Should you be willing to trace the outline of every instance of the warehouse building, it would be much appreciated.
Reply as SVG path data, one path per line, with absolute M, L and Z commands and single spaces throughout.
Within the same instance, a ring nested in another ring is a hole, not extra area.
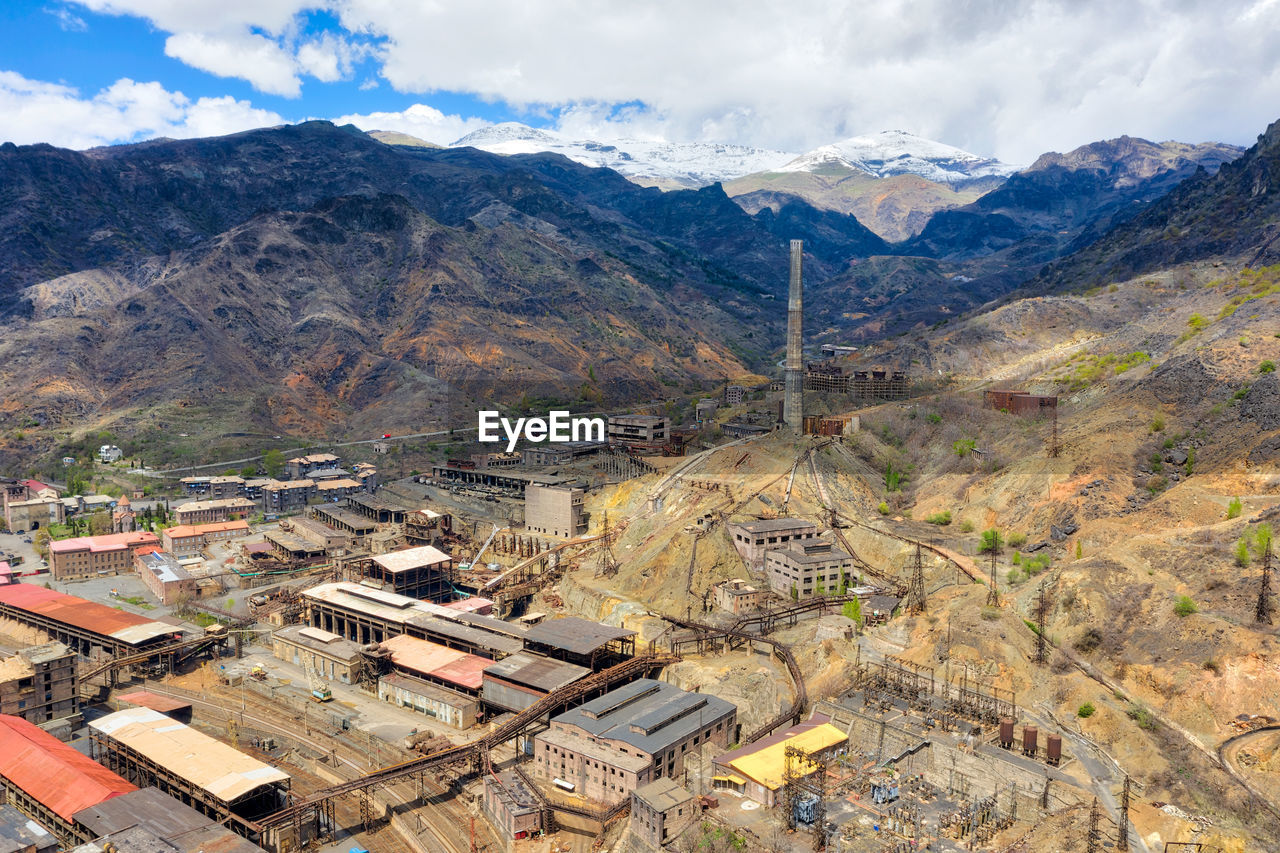
M 320 585 L 302 593 L 306 606 L 308 623 L 362 645 L 379 642 L 404 634 L 489 659 L 497 659 L 523 650 L 525 628 L 493 618 L 459 611 L 347 581 Z
M 816 525 L 803 519 L 789 518 L 780 518 L 728 524 L 728 528 L 733 544 L 748 566 L 757 569 L 763 569 L 767 552 L 797 541 L 807 541 L 817 537 Z
M 262 848 L 156 788 L 143 788 L 108 800 L 77 812 L 74 817 L 77 824 L 85 828 L 95 841 L 71 853 L 95 853 L 108 850 L 108 843 L 117 851 L 176 851 L 180 853 L 263 853 Z
M 548 781 L 558 780 L 586 798 L 612 804 L 629 797 L 634 790 L 659 778 L 670 778 L 683 772 L 685 756 L 708 742 L 726 747 L 735 735 L 736 706 L 713 695 L 685 692 L 671 684 L 650 679 L 640 679 L 551 719 L 549 729 L 535 737 L 534 770 Z
M 312 518 L 327 526 L 346 533 L 351 537 L 362 538 L 370 535 L 377 531 L 377 524 L 369 519 L 344 507 L 336 506 L 320 505 L 311 507 L 309 511 Z
M 369 494 L 352 494 L 345 499 L 345 506 L 353 512 L 379 524 L 404 524 L 406 514 L 411 511 L 406 508 Z
M 56 836 L 11 805 L 0 805 L 0 853 L 57 853 L 59 846 Z
M 97 658 L 103 655 L 126 656 L 165 646 L 181 638 L 181 630 L 174 625 L 150 619 L 43 587 L 27 584 L 0 585 L 0 620 L 9 619 L 23 626 L 38 629 L 85 657 Z
M 713 586 L 713 600 L 716 607 L 727 612 L 739 615 L 759 609 L 771 598 L 770 591 L 756 588 L 745 580 L 739 578 L 719 582 Z
M 104 765 L 136 784 L 156 787 L 216 821 L 232 817 L 232 826 L 241 826 L 235 817 L 251 820 L 273 813 L 285 805 L 290 779 L 289 775 L 149 708 L 134 708 L 115 712 L 89 723 L 90 746 L 94 757 Z
M 0 715 L 0 779 L 7 802 L 56 835 L 63 845 L 71 846 L 90 840 L 95 835 L 75 821 L 76 813 L 115 797 L 138 790 L 133 784 L 22 718 Z
M 389 653 L 393 668 L 401 673 L 476 697 L 480 694 L 484 669 L 493 662 L 486 658 L 467 653 L 408 635 L 401 635 L 387 640 L 380 645 Z
M 635 630 L 610 626 L 573 616 L 567 616 L 541 622 L 528 628 L 525 639 L 527 648 L 543 655 L 587 667 L 594 670 L 610 666 L 634 655 Z
M 378 698 L 402 708 L 409 708 L 458 729 L 466 729 L 475 725 L 480 716 L 480 700 L 474 696 L 469 696 L 428 681 L 403 673 L 393 673 L 380 678 L 378 686 Z
M 160 540 L 155 534 L 147 531 L 132 532 L 81 537 L 50 541 L 49 546 L 50 569 L 54 579 L 62 580 L 132 572 L 134 556 L 137 550 L 145 546 L 159 546 Z
M 736 791 L 767 807 L 772 807 L 778 803 L 786 769 L 786 747 L 797 747 L 809 755 L 833 755 L 841 751 L 848 739 L 845 733 L 831 724 L 829 717 L 816 713 L 810 720 L 715 758 L 713 762 L 714 774 L 713 781 L 716 788 Z M 816 766 L 802 764 L 799 769 L 800 775 L 808 775 L 814 772 Z
M 362 659 L 359 645 L 336 634 L 318 628 L 302 625 L 290 625 L 272 632 L 273 655 L 277 658 L 304 669 L 310 666 L 323 677 L 345 684 L 352 684 L 358 682 Z
M 382 584 L 384 588 L 399 595 L 440 603 L 448 602 L 453 596 L 451 582 L 453 574 L 454 562 L 449 555 L 431 545 L 425 545 L 373 556 L 366 564 L 364 571 L 365 576 Z
M 192 703 L 143 690 L 117 695 L 113 706 L 118 710 L 123 707 L 140 707 L 149 708 L 163 714 L 181 723 L 190 724 L 192 719 Z
M 37 725 L 68 717 L 76 713 L 79 701 L 77 686 L 76 654 L 62 643 L 53 642 L 22 649 L 14 653 L 0 652 L 0 710 L 0 714 L 20 717 Z
M 486 705 L 508 711 L 519 712 L 532 705 L 550 693 L 585 677 L 591 672 L 588 668 L 527 652 L 519 652 L 487 666 L 483 672 L 481 696 Z
M 621 446 L 638 453 L 658 453 L 670 439 L 670 419 L 664 416 L 644 415 L 610 416 L 608 420 L 607 436 L 610 444 Z

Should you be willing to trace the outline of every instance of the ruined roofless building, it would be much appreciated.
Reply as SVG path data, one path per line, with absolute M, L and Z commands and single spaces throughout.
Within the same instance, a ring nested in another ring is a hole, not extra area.
M 802 288 L 802 262 L 803 240 L 790 240 L 790 274 L 788 308 L 788 321 L 783 420 L 791 431 L 797 434 L 802 433 L 803 419 L 803 392 L 804 370 L 802 346 L 803 303 Z

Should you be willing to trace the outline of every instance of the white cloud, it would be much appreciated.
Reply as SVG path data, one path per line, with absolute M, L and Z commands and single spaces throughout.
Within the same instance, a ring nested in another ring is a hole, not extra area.
M 416 104 L 404 110 L 396 112 L 375 112 L 363 114 L 351 114 L 332 119 L 337 124 L 353 124 L 363 130 L 392 130 L 404 133 L 441 145 L 446 145 L 475 130 L 486 126 L 490 123 L 480 119 L 446 114 L 428 105 Z
M 790 4 L 752 0 L 731 5 L 670 0 L 614 5 L 575 0 L 395 3 L 377 0 L 81 0 L 94 11 L 141 16 L 172 36 L 175 56 L 214 73 L 247 78 L 264 91 L 291 93 L 304 75 L 331 81 L 349 76 L 341 48 L 303 32 L 309 11 L 320 10 L 339 16 L 345 45 L 376 43 L 382 78 L 404 93 L 460 92 L 538 112 L 567 108 L 561 126 L 592 125 L 596 136 L 659 135 L 676 141 L 713 140 L 798 151 L 854 134 L 899 128 L 1013 162 L 1028 162 L 1040 153 L 1126 133 L 1158 139 L 1249 141 L 1275 116 L 1280 91 L 1280 4 L 1273 0 L 1141 0 L 1135 3 L 1071 0 L 1012 3 L 1002 0 L 813 0 Z M 274 44 L 274 52 L 254 42 L 267 61 L 254 62 L 251 38 Z M 615 115 L 612 105 L 643 104 Z
M 24 144 L 40 142 L 77 149 L 162 136 L 185 137 L 220 135 L 250 128 L 283 124 L 281 116 L 230 97 L 203 98 L 193 101 L 181 93 L 169 91 L 157 82 L 137 82 L 124 77 L 91 97 L 83 97 L 76 89 L 60 84 L 31 80 L 13 72 L 0 71 L 0 140 Z
M 70 32 L 84 32 L 88 30 L 87 22 L 81 17 L 75 14 L 65 7 L 47 7 L 43 10 L 57 19 L 62 30 Z

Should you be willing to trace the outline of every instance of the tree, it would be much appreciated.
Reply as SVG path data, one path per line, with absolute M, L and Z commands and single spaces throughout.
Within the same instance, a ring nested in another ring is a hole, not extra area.
M 983 531 L 981 535 L 981 541 L 979 551 L 983 553 L 999 549 L 1003 544 L 1003 539 L 997 528 L 990 528 Z
M 1268 551 L 1271 546 L 1273 533 L 1271 525 L 1267 523 L 1262 523 L 1254 531 L 1254 550 L 1256 555 L 1260 558 Z
M 111 533 L 112 529 L 112 523 L 111 514 L 105 510 L 97 511 L 89 518 L 89 527 L 92 535 L 103 535 Z
M 862 618 L 860 600 L 856 598 L 845 603 L 842 609 L 843 615 L 860 625 L 862 624 Z
M 279 450 L 274 448 L 267 451 L 263 458 L 263 466 L 270 477 L 274 479 L 278 478 L 284 469 L 285 461 L 283 453 Z
M 1175 605 L 1175 613 L 1180 617 L 1184 617 L 1196 613 L 1198 608 L 1193 599 L 1188 596 L 1184 595 L 1179 597 Z
M 1237 543 L 1235 551 L 1235 563 L 1241 568 L 1247 568 L 1250 562 L 1250 556 L 1247 539 L 1241 538 Z
M 977 442 L 971 438 L 956 440 L 953 444 L 953 451 L 958 457 L 962 458 L 966 456 L 974 450 Z
M 1233 519 L 1239 516 L 1242 511 L 1242 503 L 1239 497 L 1235 497 L 1229 502 L 1227 512 L 1227 519 Z
M 254 466 L 246 466 L 240 470 L 240 476 L 244 479 L 254 479 L 257 475 L 257 468 Z
M 798 601 L 798 589 L 795 583 L 791 584 L 790 595 L 793 600 Z
M 1078 560 L 1082 558 L 1083 556 L 1082 540 L 1077 539 L 1075 553 L 1075 558 Z

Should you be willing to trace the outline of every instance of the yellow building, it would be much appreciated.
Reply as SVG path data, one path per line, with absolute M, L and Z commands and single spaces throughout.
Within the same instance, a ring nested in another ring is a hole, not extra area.
M 831 724 L 827 715 L 815 714 L 811 719 L 796 726 L 715 758 L 713 779 L 716 789 L 737 791 L 769 808 L 777 804 L 779 792 L 783 785 L 786 768 L 786 748 L 795 746 L 809 756 L 830 756 L 841 752 L 848 739 L 845 733 Z M 797 769 L 801 775 L 810 775 L 816 768 L 812 763 L 802 761 Z

